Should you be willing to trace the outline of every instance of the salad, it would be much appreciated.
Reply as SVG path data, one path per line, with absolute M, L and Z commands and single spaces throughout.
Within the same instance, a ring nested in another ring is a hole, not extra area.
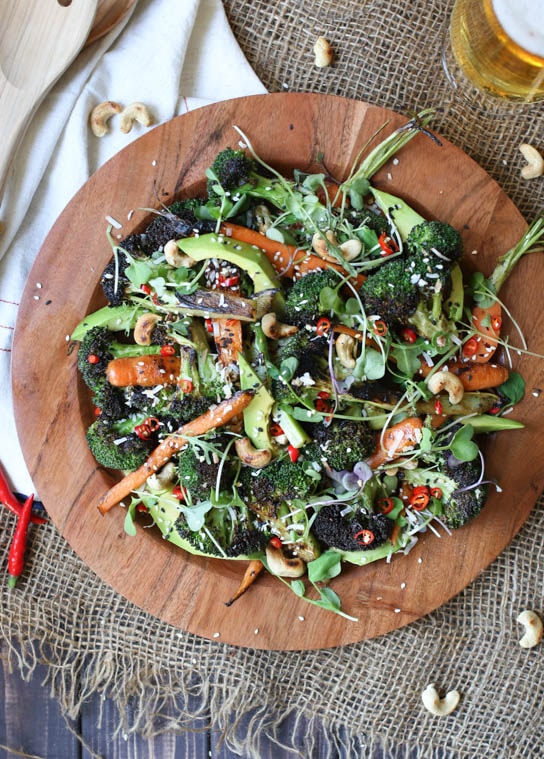
M 449 533 L 478 516 L 494 483 L 487 480 L 481 442 L 487 434 L 523 426 L 508 414 L 524 394 L 524 380 L 511 365 L 512 345 L 501 335 L 502 319 L 514 320 L 500 299 L 500 289 L 522 255 L 542 249 L 544 217 L 536 218 L 517 245 L 501 257 L 491 275 L 464 276 L 462 235 L 444 220 L 425 219 L 404 201 L 372 186 L 372 176 L 419 132 L 436 141 L 427 128 L 434 112 L 426 110 L 371 148 L 367 145 L 349 177 L 342 182 L 323 170 L 284 177 L 261 160 L 243 133 L 238 147 L 221 150 L 207 171 L 207 193 L 153 210 L 148 227 L 117 242 L 107 230 L 113 255 L 100 280 L 108 304 L 84 318 L 71 334 L 78 346 L 78 368 L 93 397 L 97 417 L 86 432 L 90 450 L 99 464 L 124 473 L 98 505 L 103 514 L 120 502 L 126 507 L 125 530 L 133 536 L 150 520 L 166 539 L 192 554 L 247 562 L 245 574 L 229 605 L 266 569 L 308 602 L 349 618 L 331 582 L 347 563 L 360 566 L 410 551 L 423 531 Z M 514 351 L 527 351 L 522 334 Z

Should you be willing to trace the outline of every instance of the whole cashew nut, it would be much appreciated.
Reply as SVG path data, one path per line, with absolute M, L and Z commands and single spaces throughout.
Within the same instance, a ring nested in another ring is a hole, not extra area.
M 173 482 L 176 474 L 176 465 L 172 462 L 168 462 L 161 470 L 149 476 L 146 481 L 147 487 L 154 492 L 158 492 L 165 489 L 169 484 Z
M 294 335 L 298 332 L 298 326 L 285 324 L 277 320 L 277 315 L 273 312 L 269 312 L 262 317 L 261 322 L 261 326 L 263 331 L 266 336 L 273 339 L 277 339 Z
M 521 176 L 525 179 L 530 179 L 538 177 L 544 174 L 544 158 L 534 146 L 526 143 L 520 145 L 519 149 L 527 163 L 521 170 Z
M 446 716 L 452 713 L 456 708 L 460 699 L 460 695 L 458 691 L 454 690 L 448 692 L 442 700 L 434 684 L 429 684 L 422 693 L 422 700 L 425 708 L 435 716 Z
M 151 126 L 154 122 L 154 118 L 145 104 L 140 102 L 133 102 L 124 108 L 121 114 L 121 122 L 120 127 L 122 133 L 130 133 L 135 121 L 146 127 Z
M 517 621 L 524 626 L 525 632 L 518 644 L 523 648 L 532 648 L 538 644 L 542 637 L 543 631 L 543 625 L 542 621 L 534 611 L 526 610 L 519 614 Z
M 245 437 L 236 439 L 235 444 L 235 448 L 238 456 L 243 463 L 250 467 L 259 469 L 267 465 L 270 461 L 272 457 L 272 453 L 270 449 L 266 448 L 260 449 L 255 448 L 248 437 Z
M 182 253 L 175 240 L 169 240 L 164 246 L 163 251 L 166 262 L 175 268 L 192 268 L 196 263 L 195 259 L 194 259 L 188 255 Z
M 146 313 L 139 316 L 135 324 L 133 335 L 136 344 L 144 346 L 150 345 L 152 341 L 151 336 L 158 322 L 160 322 L 162 317 L 158 314 Z
M 348 369 L 353 369 L 356 364 L 355 357 L 356 341 L 354 337 L 347 334 L 342 333 L 338 335 L 335 344 L 336 353 L 341 364 Z
M 114 101 L 106 101 L 99 104 L 92 109 L 90 116 L 90 124 L 91 130 L 96 137 L 103 137 L 110 131 L 108 122 L 112 116 L 121 112 L 123 107 L 118 103 Z
M 363 245 L 361 241 L 357 239 L 354 238 L 347 240 L 339 246 L 342 253 L 343 258 L 347 261 L 351 261 L 358 257 L 362 250 Z
M 438 371 L 428 377 L 427 384 L 428 388 L 433 395 L 437 395 L 443 390 L 448 393 L 450 403 L 453 405 L 460 403 L 464 395 L 464 388 L 461 379 L 456 375 L 448 371 Z
M 304 561 L 297 557 L 292 558 L 285 556 L 282 549 L 268 545 L 266 548 L 266 556 L 269 570 L 272 574 L 283 577 L 297 578 L 305 574 L 306 568 Z
M 327 241 L 334 246 L 338 245 L 335 233 L 331 230 L 327 230 L 324 234 L 319 232 L 315 233 L 312 238 L 312 248 L 316 254 L 325 260 L 331 262 L 335 262 L 338 260 L 328 251 Z
M 319 36 L 314 45 L 315 65 L 320 68 L 329 66 L 333 61 L 334 56 L 332 47 L 329 42 L 324 36 Z

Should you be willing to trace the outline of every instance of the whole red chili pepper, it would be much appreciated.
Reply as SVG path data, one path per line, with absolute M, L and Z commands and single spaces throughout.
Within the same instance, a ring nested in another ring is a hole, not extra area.
M 11 588 L 15 587 L 18 577 L 22 574 L 24 567 L 24 559 L 27 543 L 28 529 L 31 519 L 31 515 L 34 498 L 34 495 L 29 495 L 22 508 L 11 544 L 8 559 L 8 570 L 9 574 L 8 585 Z
M 0 503 L 3 503 L 7 509 L 19 517 L 21 515 L 22 505 L 11 490 L 5 477 L 1 469 L 0 470 Z M 45 524 L 47 520 L 39 516 L 32 515 L 31 518 L 32 523 L 39 524 Z

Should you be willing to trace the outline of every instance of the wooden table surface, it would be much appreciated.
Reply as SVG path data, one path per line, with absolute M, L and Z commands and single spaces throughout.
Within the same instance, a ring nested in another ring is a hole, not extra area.
M 8 671 L 6 646 L 3 642 L 0 646 L 0 759 L 10 759 L 20 756 L 42 759 L 231 759 L 240 755 L 229 750 L 223 743 L 219 732 L 207 729 L 207 717 L 194 721 L 189 731 L 179 737 L 167 732 L 152 739 L 145 739 L 137 735 L 115 735 L 118 719 L 117 708 L 112 701 L 95 694 L 85 702 L 78 720 L 69 722 L 62 716 L 58 702 L 50 696 L 48 686 L 44 684 L 47 671 L 45 666 L 38 666 L 29 681 L 24 680 L 18 670 Z M 323 729 L 315 732 L 315 742 L 311 750 L 297 742 L 299 752 L 283 749 L 270 740 L 262 739 L 260 759 L 319 759 L 329 755 L 331 759 L 351 759 L 355 757 L 370 759 L 407 759 L 408 755 L 400 748 L 393 753 L 375 752 L 368 754 L 362 745 L 355 753 L 336 748 L 328 755 L 330 742 L 327 731 Z M 304 733 L 305 723 L 289 718 L 281 727 L 279 739 L 291 744 L 294 730 Z M 99 725 L 100 712 L 103 717 Z

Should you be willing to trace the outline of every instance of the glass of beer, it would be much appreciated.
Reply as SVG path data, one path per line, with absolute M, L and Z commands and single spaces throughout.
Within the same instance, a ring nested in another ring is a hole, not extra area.
M 457 64 L 466 77 L 480 90 L 514 101 L 531 102 L 544 99 L 544 0 L 456 0 L 451 19 L 450 34 L 451 49 Z

